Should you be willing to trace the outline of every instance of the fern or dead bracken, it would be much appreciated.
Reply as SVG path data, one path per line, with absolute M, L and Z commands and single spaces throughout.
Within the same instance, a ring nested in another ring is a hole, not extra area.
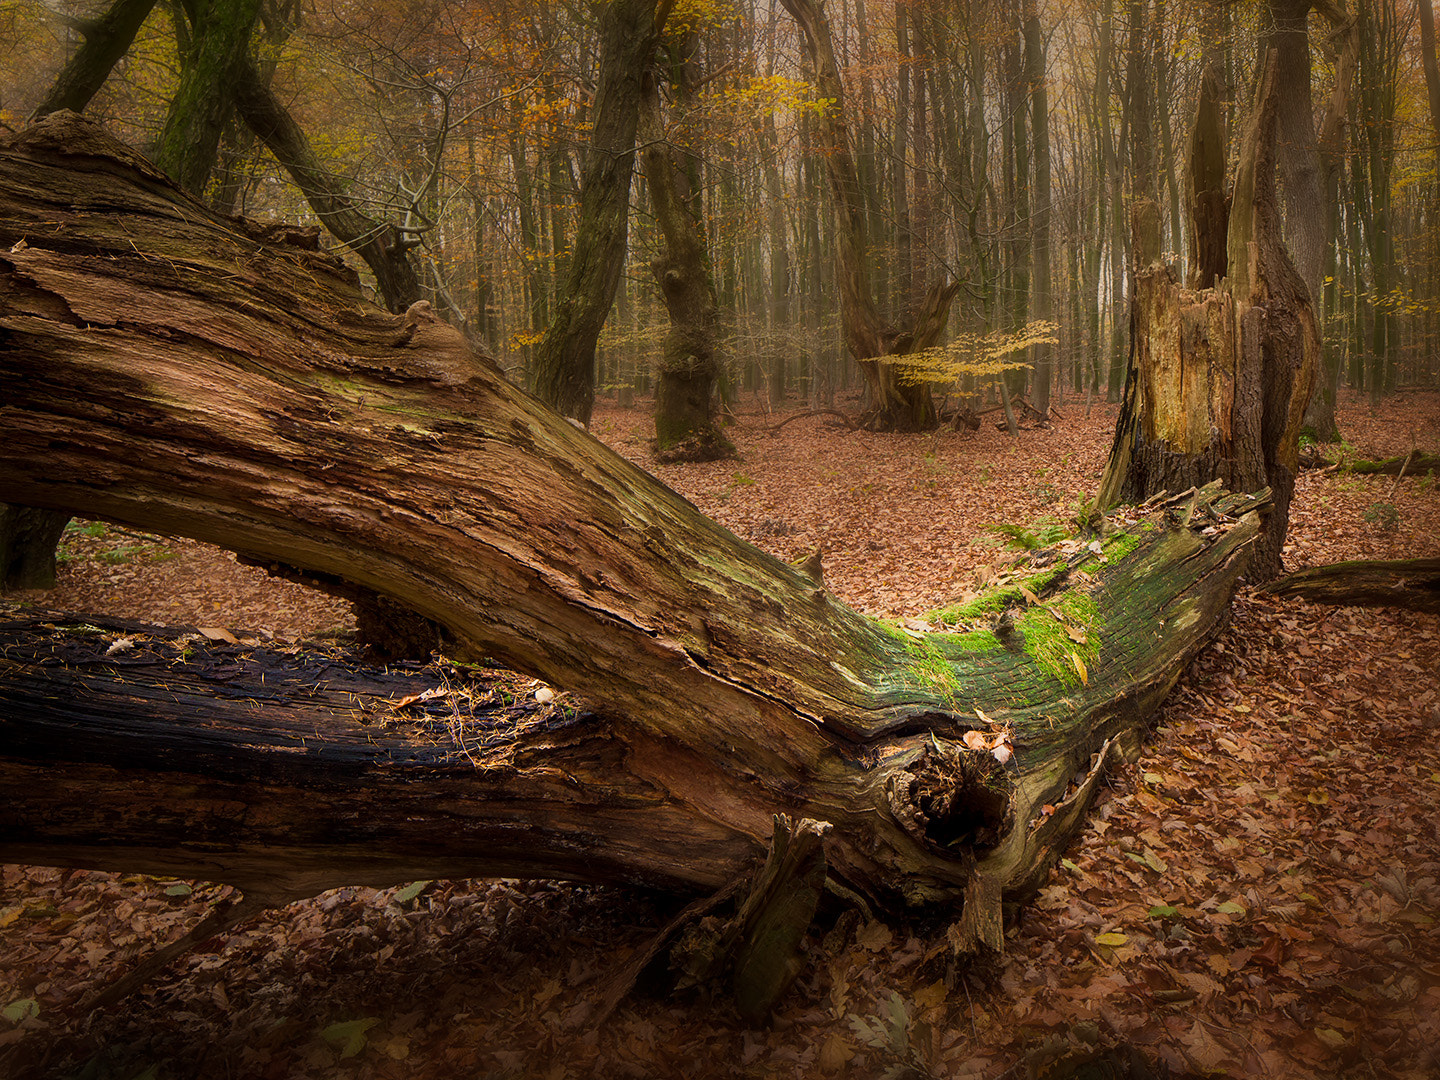
M 231 890 L 203 883 L 15 866 L 0 867 L 0 1073 L 8 1077 L 229 1075 L 263 1077 L 911 1077 L 1057 1076 L 1085 1059 L 1128 1070 L 1132 1055 L 1176 1075 L 1430 1077 L 1440 1065 L 1440 774 L 1440 617 L 1411 612 L 1314 606 L 1241 591 L 1230 627 L 1170 695 L 1140 762 L 1113 775 L 1087 827 L 1035 902 L 1007 929 L 1005 959 L 992 971 L 954 968 L 944 925 L 893 926 L 834 911 L 811 932 L 808 968 L 767 1029 L 746 1030 L 728 1004 L 699 994 L 630 997 L 599 1027 L 591 1022 L 608 983 L 678 906 L 666 898 L 556 883 L 439 881 L 389 890 L 346 888 L 263 915 L 204 945 L 123 1006 L 84 1016 L 75 1006 L 149 950 L 182 935 Z M 1109 445 L 1113 408 L 1069 400 L 1050 429 L 899 436 L 850 431 L 821 414 L 772 430 L 780 417 L 744 411 L 730 432 L 740 459 L 654 467 L 660 476 L 734 531 L 789 560 L 823 549 L 824 584 L 839 597 L 874 615 L 905 620 L 954 602 L 1015 555 L 1000 524 L 1063 527 L 1094 489 Z M 59 589 L 0 600 L 0 614 L 44 608 L 260 633 L 276 640 L 346 634 L 346 607 L 189 541 L 160 541 L 109 527 L 72 535 Z M 1392 559 L 1440 554 L 1440 491 L 1432 477 L 1361 477 L 1338 472 L 1300 476 L 1285 559 L 1290 569 L 1352 558 Z M 1340 426 L 1358 456 L 1379 457 L 1440 448 L 1440 393 L 1411 391 L 1389 398 L 1375 416 L 1356 398 L 1343 405 Z M 602 408 L 593 426 L 599 436 L 649 467 L 645 415 Z

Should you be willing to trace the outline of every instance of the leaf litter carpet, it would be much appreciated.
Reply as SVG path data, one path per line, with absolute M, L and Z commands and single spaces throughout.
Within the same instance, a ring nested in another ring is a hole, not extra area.
M 1035 901 L 1008 924 L 1004 958 L 981 970 L 952 963 L 942 923 L 886 923 L 833 912 L 812 929 L 805 971 L 766 1029 L 745 1030 L 724 998 L 638 992 L 601 1026 L 591 1019 L 605 983 L 674 911 L 674 901 L 631 891 L 529 881 L 439 881 L 388 890 L 345 888 L 262 915 L 191 953 L 126 1003 L 89 1015 L 79 1004 L 148 951 L 185 933 L 228 888 L 212 884 L 10 865 L 0 869 L 0 1077 L 38 1077 L 673 1077 L 1038 1077 L 1068 1075 L 1088 1060 L 1094 1075 L 1434 1077 L 1440 1072 L 1440 621 L 1435 615 L 1279 601 L 1241 590 L 1229 628 L 1195 663 L 1163 707 L 1140 762 L 1115 773 L 1082 832 Z M 827 587 L 869 614 L 912 617 L 958 596 L 1010 556 L 993 524 L 1061 526 L 1096 485 L 1114 425 L 1113 408 L 1069 402 L 1050 430 L 875 436 L 806 416 L 774 432 L 779 417 L 744 412 L 732 430 L 740 460 L 660 467 L 659 475 L 732 530 L 786 559 L 822 549 Z M 352 626 L 345 605 L 257 572 L 206 546 L 96 525 L 70 533 L 58 589 L 0 598 L 5 616 L 49 609 L 226 629 L 244 640 L 341 639 Z M 1285 558 L 1289 569 L 1344 559 L 1440 556 L 1440 495 L 1435 480 L 1308 472 L 1299 479 Z M 1440 393 L 1401 393 L 1374 414 L 1358 399 L 1342 405 L 1341 430 L 1361 457 L 1440 449 Z M 601 409 L 594 432 L 648 468 L 645 414 Z

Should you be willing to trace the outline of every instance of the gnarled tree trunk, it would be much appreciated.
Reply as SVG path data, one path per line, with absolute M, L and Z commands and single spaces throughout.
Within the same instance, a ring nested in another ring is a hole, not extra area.
M 994 609 L 955 633 L 909 634 L 840 605 L 816 580 L 729 534 L 680 497 L 517 388 L 422 309 L 390 316 L 362 300 L 355 275 L 333 256 L 268 240 L 257 226 L 215 215 L 98 129 L 61 112 L 0 147 L 0 498 L 216 542 L 262 563 L 279 562 L 385 594 L 440 624 L 474 651 L 587 697 L 594 713 L 505 729 L 458 773 L 452 754 L 419 784 L 396 784 L 369 706 L 334 699 L 315 678 L 305 713 L 241 684 L 174 669 L 187 700 L 209 692 L 227 718 L 217 727 L 170 715 L 168 655 L 141 680 L 120 653 L 99 660 L 83 696 L 17 658 L 0 691 L 0 860 L 157 868 L 241 883 L 284 897 L 349 879 L 378 883 L 434 874 L 539 873 L 708 888 L 729 879 L 766 845 L 778 814 L 830 824 L 824 847 L 831 878 L 882 903 L 967 902 L 967 920 L 993 943 L 1000 896 L 1022 895 L 1043 879 L 1119 744 L 1134 744 L 1160 700 L 1221 619 L 1265 499 L 1198 491 L 1111 537 L 1105 559 L 1078 545 L 1055 567 L 1002 597 L 1013 609 L 993 628 Z M 311 815 L 291 838 L 269 816 L 300 805 Z
M 841 318 L 847 346 L 864 373 L 872 401 L 865 425 L 878 430 L 918 431 L 933 428 L 939 420 L 928 384 L 907 381 L 886 357 L 920 351 L 937 343 L 947 324 L 950 305 L 959 289 L 959 282 L 937 283 L 927 291 L 907 330 L 888 325 L 877 310 L 869 273 L 869 240 L 863 196 L 843 110 L 845 98 L 829 24 L 821 3 L 811 0 L 781 0 L 800 28 L 821 96 L 831 101 L 821 114 L 820 127 L 826 141 L 825 162 L 830 179 L 837 225 L 836 248 L 837 279 L 841 295 Z

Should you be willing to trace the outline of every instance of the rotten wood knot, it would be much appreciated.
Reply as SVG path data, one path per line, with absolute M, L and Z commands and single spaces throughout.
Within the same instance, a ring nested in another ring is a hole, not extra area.
M 439 317 L 428 300 L 418 300 L 410 305 L 401 317 L 398 332 L 390 343 L 391 347 L 414 351 L 401 369 L 404 373 L 446 386 L 460 385 L 470 380 L 483 369 L 485 358 L 474 352 L 464 335 Z

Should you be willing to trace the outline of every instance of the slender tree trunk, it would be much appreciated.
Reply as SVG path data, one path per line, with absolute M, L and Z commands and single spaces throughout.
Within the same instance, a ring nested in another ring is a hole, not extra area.
M 408 253 L 415 243 L 393 225 L 374 219 L 360 209 L 329 168 L 320 161 L 305 134 L 252 64 L 248 62 L 240 64 L 234 73 L 233 100 L 238 112 L 284 167 L 328 231 L 358 254 L 372 271 L 385 305 L 393 312 L 401 311 L 422 297 L 419 279 Z
M 656 448 L 661 460 L 708 461 L 733 454 L 733 448 L 714 422 L 713 397 L 719 367 L 715 295 L 705 245 L 695 213 L 699 194 L 691 185 L 692 175 L 676 159 L 677 152 L 667 141 L 657 80 L 651 75 L 642 88 L 640 131 L 645 145 L 641 158 L 653 211 L 663 239 L 663 250 L 651 265 L 671 321 L 658 370 L 655 419 Z M 683 108 L 689 97 L 684 59 L 675 78 L 677 108 Z M 687 52 L 695 44 L 688 34 L 678 47 Z
M 1110 303 L 1107 396 L 1112 402 L 1120 399 L 1125 373 L 1125 346 L 1128 321 L 1125 317 L 1125 272 L 1128 259 L 1126 217 L 1124 210 L 1124 166 L 1123 141 L 1113 130 L 1111 102 L 1115 65 L 1113 0 L 1103 0 L 1100 34 L 1096 104 L 1100 114 L 1105 178 L 1109 200 L 1109 228 Z
M 642 78 L 651 63 L 657 38 L 669 9 L 669 0 L 657 12 L 657 0 L 613 0 L 602 7 L 600 68 L 591 138 L 582 175 L 580 216 L 572 264 L 547 332 L 536 351 L 535 389 L 540 398 L 567 416 L 588 424 L 595 401 L 595 345 L 612 305 L 625 260 L 631 178 L 633 170 Z
M 1161 162 L 1160 170 L 1169 208 L 1169 232 L 1167 250 L 1179 252 L 1182 246 L 1183 225 L 1180 204 L 1179 168 L 1170 118 L 1171 104 L 1171 67 L 1166 36 L 1167 0 L 1155 0 L 1152 34 L 1153 45 L 1151 66 L 1154 83 L 1154 107 L 1157 130 L 1160 138 Z
M 1014 33 L 1008 36 L 1004 48 L 1005 91 L 1002 95 L 1002 158 L 1006 163 L 1007 225 L 1005 291 L 1007 300 L 1004 327 L 1018 334 L 1030 318 L 1033 219 L 1031 212 L 1031 184 L 1029 127 L 1027 123 L 1028 95 L 1022 56 L 1018 7 L 1008 13 Z M 1026 393 L 1028 372 L 1018 367 L 999 376 L 1008 386 L 1011 396 Z M 1007 425 L 1011 435 L 1018 435 L 1018 427 L 1012 422 Z
M 910 7 L 906 0 L 897 0 L 895 7 L 895 30 L 898 61 L 896 103 L 892 140 L 892 182 L 894 246 L 894 270 L 890 277 L 891 293 L 890 311 L 896 314 L 909 308 L 914 290 L 914 274 L 909 180 L 912 172 L 910 133 L 912 117 L 911 90 Z
M 1041 27 L 1034 0 L 1025 0 L 1024 25 L 1026 72 L 1031 104 L 1031 127 L 1033 144 L 1034 200 L 1032 240 L 1034 256 L 1034 274 L 1032 315 L 1035 319 L 1049 321 L 1054 319 L 1053 285 L 1051 263 L 1051 203 L 1049 117 L 1045 53 Z M 1048 415 L 1054 363 L 1054 346 L 1047 344 L 1033 346 L 1032 361 L 1035 371 L 1034 407 L 1043 416 Z
M 80 47 L 68 62 L 32 116 L 37 119 L 64 108 L 81 113 L 105 81 L 116 64 L 127 52 L 155 4 L 155 0 L 115 0 L 114 4 L 99 18 L 81 24 L 79 28 L 83 40 Z
M 1332 25 L 1336 56 L 1334 82 L 1317 138 L 1321 167 L 1325 212 L 1324 255 L 1320 296 L 1313 297 L 1322 314 L 1322 327 L 1338 314 L 1337 243 L 1341 225 L 1340 185 L 1344 166 L 1347 122 L 1350 113 L 1359 46 L 1356 19 L 1327 3 L 1319 3 L 1316 7 L 1327 15 Z M 1335 413 L 1343 371 L 1343 352 L 1338 328 L 1330 332 L 1322 332 L 1322 359 L 1320 379 L 1305 416 L 1305 429 L 1319 441 L 1332 442 L 1340 439 Z M 1353 218 L 1352 207 L 1346 211 Z
M 510 157 L 516 190 L 516 211 L 519 219 L 523 283 L 529 322 L 529 332 L 533 340 L 524 346 L 527 376 L 534 378 L 534 342 L 540 340 L 549 324 L 548 277 L 541 272 L 542 254 L 534 187 L 522 129 L 523 113 L 517 102 L 509 144 Z

